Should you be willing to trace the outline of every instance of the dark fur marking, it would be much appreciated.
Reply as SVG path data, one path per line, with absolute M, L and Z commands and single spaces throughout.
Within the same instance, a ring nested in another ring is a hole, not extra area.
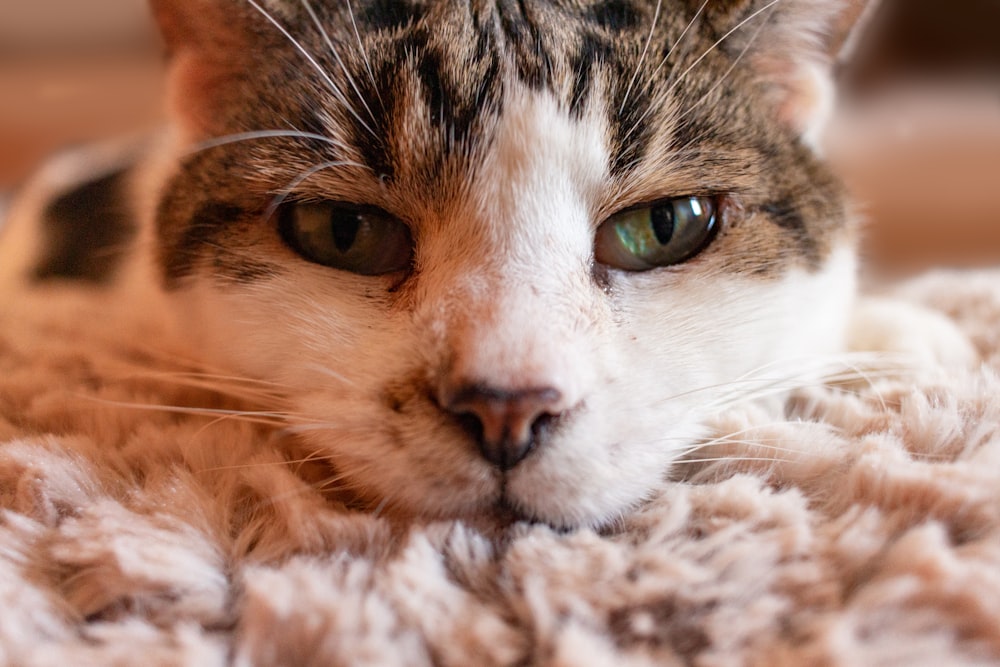
M 403 29 L 417 22 L 423 18 L 424 12 L 423 8 L 405 0 L 370 0 L 364 7 L 357 18 L 359 24 L 373 30 L 391 31 Z
M 607 30 L 616 32 L 618 31 L 635 29 L 641 24 L 643 17 L 641 13 L 637 11 L 633 4 L 625 0 L 608 0 L 596 4 L 586 10 L 584 14 L 585 19 L 594 23 Z
M 619 99 L 616 95 L 612 100 L 607 111 L 613 137 L 612 152 L 610 170 L 612 175 L 620 178 L 642 161 L 646 153 L 650 135 L 654 130 L 652 123 L 648 122 L 648 111 L 652 102 L 645 90 L 632 89 L 627 98 Z M 621 92 L 624 97 L 623 88 Z
M 443 56 L 434 49 L 425 47 L 420 54 L 417 69 L 417 74 L 421 82 L 432 125 L 442 127 L 447 123 L 457 134 L 466 135 L 473 120 L 470 114 L 475 114 L 475 109 L 459 109 L 455 103 L 454 87 L 442 77 Z
M 401 169 L 397 153 L 400 114 L 403 113 L 405 77 L 412 74 L 418 83 L 431 125 L 440 130 L 443 140 L 439 146 L 422 154 L 420 161 L 407 163 L 407 171 L 425 174 L 430 181 L 440 173 L 443 160 L 457 151 L 466 151 L 473 146 L 477 128 L 500 112 L 502 96 L 501 64 L 496 42 L 496 35 L 489 24 L 483 24 L 476 34 L 476 48 L 466 56 L 471 60 L 461 65 L 469 78 L 456 81 L 448 45 L 440 43 L 439 37 L 417 24 L 388 49 L 390 56 L 374 65 L 373 77 L 362 75 L 355 77 L 362 96 L 368 100 L 371 113 L 360 113 L 362 121 L 353 117 L 345 119 L 350 128 L 351 143 L 358 149 L 364 162 L 386 183 L 394 182 Z M 412 69 L 401 67 L 402 62 L 412 65 Z M 371 133 L 362 123 L 370 125 Z
M 581 44 L 570 63 L 574 76 L 573 87 L 570 100 L 570 110 L 572 115 L 577 118 L 581 116 L 589 98 L 595 74 L 594 69 L 604 63 L 614 62 L 615 53 L 613 44 L 597 35 L 588 31 L 582 35 Z
M 694 664 L 698 656 L 712 646 L 712 641 L 703 629 L 702 619 L 711 608 L 711 604 L 705 605 L 700 609 L 693 604 L 668 598 L 629 608 L 620 608 L 613 611 L 609 618 L 609 628 L 616 641 L 622 646 L 649 645 L 656 647 L 669 646 L 683 664 Z M 632 619 L 640 615 L 654 618 L 653 631 L 648 633 L 637 633 Z
M 714 138 L 716 131 L 714 126 L 695 114 L 682 114 L 678 123 L 673 126 L 669 145 L 672 152 L 684 152 L 689 151 L 708 139 Z
M 445 55 L 427 45 L 420 53 L 417 72 L 422 85 L 432 124 L 444 130 L 450 141 L 445 146 L 446 152 L 467 142 L 473 134 L 474 127 L 482 121 L 486 109 L 496 112 L 502 95 L 499 79 L 499 63 L 494 53 L 487 51 L 482 58 L 488 61 L 486 73 L 474 85 L 471 96 L 467 90 L 468 86 L 449 80 L 443 76 Z
M 127 245 L 135 235 L 135 224 L 126 197 L 126 170 L 118 170 L 64 194 L 50 204 L 43 214 L 45 254 L 34 270 L 33 278 L 38 281 L 54 279 L 73 279 L 101 284 L 109 281 L 119 266 Z
M 168 287 L 174 287 L 184 278 L 192 274 L 200 258 L 204 256 L 206 246 L 211 244 L 222 231 L 246 215 L 243 209 L 228 203 L 211 201 L 201 205 L 196 211 L 191 220 L 175 242 L 168 248 L 164 248 L 165 256 L 163 261 L 165 278 Z M 170 200 L 166 199 L 163 204 L 168 206 Z
M 365 127 L 359 119 L 350 116 L 346 117 L 350 128 L 351 143 L 358 149 L 364 162 L 381 178 L 387 182 L 392 182 L 396 174 L 395 160 L 391 146 L 391 136 L 395 128 L 398 109 L 395 100 L 395 92 L 401 59 L 405 57 L 405 49 L 399 46 L 395 59 L 385 61 L 374 67 L 371 77 L 357 77 L 357 84 L 363 97 L 370 101 L 371 117 L 365 119 L 371 130 Z
M 761 206 L 761 210 L 767 214 L 775 224 L 784 229 L 803 233 L 806 229 L 806 224 L 801 214 L 793 201 L 789 198 L 768 203 Z
M 500 0 L 497 5 L 503 32 L 513 47 L 516 55 L 515 62 L 519 79 L 531 89 L 540 90 L 551 86 L 553 79 L 553 62 L 541 36 L 538 26 L 531 21 L 530 14 L 523 0 Z
M 787 232 L 798 246 L 798 250 L 809 266 L 816 267 L 820 264 L 820 249 L 813 230 L 807 222 L 802 212 L 791 198 L 785 198 L 762 205 L 760 208 L 776 226 Z
M 213 267 L 217 270 L 217 277 L 241 284 L 248 284 L 280 273 L 280 269 L 275 265 L 251 259 L 240 254 L 225 249 L 217 248 L 213 258 Z

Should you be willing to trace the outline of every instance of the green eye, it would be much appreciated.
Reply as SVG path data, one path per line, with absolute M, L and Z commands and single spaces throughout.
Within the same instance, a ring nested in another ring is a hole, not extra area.
M 280 213 L 280 233 L 287 244 L 307 260 L 333 268 L 367 276 L 381 275 L 406 270 L 412 263 L 413 241 L 407 225 L 380 209 L 333 203 L 297 203 L 284 206 Z
M 684 262 L 701 252 L 712 240 L 717 229 L 716 204 L 712 198 L 690 196 L 664 201 L 650 206 L 628 210 L 613 216 L 603 223 L 597 232 L 595 247 L 595 259 L 602 264 L 629 271 L 643 271 Z

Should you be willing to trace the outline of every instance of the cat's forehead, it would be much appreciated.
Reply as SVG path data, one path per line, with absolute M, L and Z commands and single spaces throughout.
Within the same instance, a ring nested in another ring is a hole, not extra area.
M 360 1 L 349 3 L 284 3 L 293 39 L 280 44 L 294 63 L 307 51 L 313 66 L 301 66 L 295 76 L 311 81 L 290 97 L 282 88 L 266 85 L 260 99 L 281 98 L 268 108 L 298 104 L 293 112 L 297 126 L 338 137 L 384 182 L 395 182 L 406 170 L 413 185 L 475 165 L 490 148 L 500 120 L 516 106 L 508 103 L 525 91 L 551 96 L 571 120 L 597 115 L 605 130 L 610 173 L 617 178 L 642 167 L 649 156 L 682 152 L 739 137 L 749 113 L 732 105 L 736 96 L 724 94 L 746 78 L 732 68 L 733 60 L 712 45 L 715 33 L 698 10 L 680 2 L 570 2 L 494 0 L 466 2 Z M 753 93 L 748 90 L 738 97 L 744 106 Z M 727 149 L 741 148 L 732 141 Z

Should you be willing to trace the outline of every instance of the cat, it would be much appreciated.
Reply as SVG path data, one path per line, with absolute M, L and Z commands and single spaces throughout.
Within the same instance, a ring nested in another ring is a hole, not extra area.
M 170 130 L 161 138 L 62 162 L 55 181 L 87 174 L 80 186 L 51 185 L 34 224 L 7 229 L 5 271 L 40 281 L 70 278 L 143 294 L 146 308 L 170 307 L 210 363 L 283 388 L 287 427 L 300 454 L 321 462 L 354 504 L 408 519 L 499 517 L 567 528 L 607 526 L 635 507 L 706 434 L 705 420 L 731 404 L 819 378 L 827 360 L 843 352 L 856 290 L 857 220 L 842 184 L 821 159 L 818 139 L 830 110 L 834 60 L 868 3 L 844 0 L 151 0 L 169 53 Z

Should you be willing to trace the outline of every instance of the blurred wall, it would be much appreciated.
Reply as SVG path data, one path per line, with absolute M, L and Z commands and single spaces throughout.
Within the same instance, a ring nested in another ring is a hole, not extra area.
M 58 51 L 69 52 L 80 51 L 111 50 L 134 46 L 145 39 L 150 29 L 145 0 L 4 0 L 0 5 L 0 56 L 22 55 Z
M 18 185 L 45 156 L 62 147 L 131 132 L 137 132 L 158 122 L 160 105 L 160 49 L 147 12 L 146 0 L 0 0 L 0 193 Z
M 867 229 L 865 248 L 877 267 L 902 273 L 931 266 L 1000 265 L 1000 6 L 999 0 L 883 0 L 859 46 L 840 74 L 844 101 L 828 140 L 830 154 L 842 171 L 871 221 Z

